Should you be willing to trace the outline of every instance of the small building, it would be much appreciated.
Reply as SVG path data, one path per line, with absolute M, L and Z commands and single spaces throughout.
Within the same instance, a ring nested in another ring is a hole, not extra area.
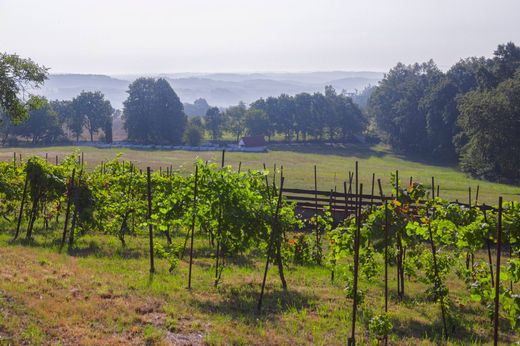
M 251 136 L 247 137 L 242 137 L 239 142 L 238 144 L 239 148 L 245 149 L 247 151 L 265 151 L 267 146 L 267 142 L 265 140 L 264 136 Z

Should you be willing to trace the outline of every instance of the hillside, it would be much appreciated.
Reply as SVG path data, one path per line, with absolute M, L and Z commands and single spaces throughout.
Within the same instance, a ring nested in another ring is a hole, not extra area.
M 313 92 L 322 91 L 326 85 L 331 85 L 338 90 L 344 90 L 351 92 L 362 89 L 369 85 L 375 85 L 384 75 L 378 72 L 354 72 L 338 71 L 336 72 L 280 73 L 254 73 L 250 74 L 230 73 L 195 74 L 169 74 L 155 75 L 167 79 L 183 102 L 192 102 L 198 98 L 205 98 L 210 105 L 225 107 L 242 101 L 249 103 L 261 97 L 276 96 L 286 93 L 291 95 L 302 92 Z M 83 90 L 88 91 L 98 90 L 105 94 L 115 108 L 122 108 L 122 103 L 127 97 L 126 93 L 129 83 L 141 76 L 137 75 L 124 75 L 118 76 L 71 74 L 51 74 L 43 87 L 35 92 L 51 99 L 71 99 Z

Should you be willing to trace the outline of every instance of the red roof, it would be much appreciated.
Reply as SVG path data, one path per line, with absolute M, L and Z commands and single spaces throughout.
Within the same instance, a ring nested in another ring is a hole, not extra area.
M 267 143 L 266 142 L 264 136 L 251 136 L 247 137 L 244 137 L 243 136 L 242 141 L 245 147 L 259 147 L 266 146 Z

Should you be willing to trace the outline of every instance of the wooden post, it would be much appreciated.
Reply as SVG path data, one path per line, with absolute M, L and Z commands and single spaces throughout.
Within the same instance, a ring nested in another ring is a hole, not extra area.
M 221 164 L 221 168 L 223 168 L 225 164 L 225 150 L 226 149 L 222 150 Z
M 284 181 L 284 177 L 282 175 L 281 179 L 279 193 L 274 217 L 274 221 L 271 226 L 271 233 L 269 241 L 267 256 L 262 283 L 261 290 L 257 306 L 257 312 L 260 313 L 261 311 L 262 302 L 264 293 L 267 274 L 270 260 L 270 256 L 273 249 L 274 235 L 277 229 L 279 210 L 281 206 L 282 193 Z
M 384 199 L 384 195 L 382 187 L 381 181 L 379 178 L 377 179 L 378 183 L 379 191 L 381 199 Z
M 72 198 L 72 192 L 74 188 L 75 170 L 77 169 L 73 168 L 72 174 L 69 183 L 67 191 L 67 201 L 65 219 L 64 224 L 64 228 L 61 242 L 60 246 L 60 250 L 64 247 L 66 238 L 68 223 L 70 215 L 70 209 Z
M 477 185 L 475 200 L 475 205 L 478 205 L 479 195 L 479 185 Z
M 440 193 L 440 187 L 441 186 L 437 185 L 437 192 L 436 196 L 439 197 Z
M 385 209 L 385 224 L 384 255 L 385 267 L 384 271 L 385 291 L 385 313 L 389 312 L 388 311 L 388 237 L 389 233 L 388 210 L 388 201 L 386 200 L 384 201 Z M 388 335 L 385 335 L 385 346 L 388 342 Z
M 16 152 L 13 152 L 13 164 L 15 168 L 17 166 L 16 159 Z
M 194 188 L 193 209 L 193 213 L 191 229 L 190 255 L 189 270 L 188 285 L 188 289 L 191 289 L 192 266 L 193 260 L 194 235 L 194 234 L 196 218 L 197 198 L 198 189 L 197 191 L 198 171 L 198 165 L 196 165 L 195 174 Z
M 56 155 L 55 160 L 55 164 L 56 166 L 60 164 L 59 163 L 58 155 Z
M 488 256 L 488 262 L 490 271 L 491 281 L 491 285 L 493 288 L 495 284 L 494 281 L 493 265 L 492 261 L 491 246 L 489 237 L 486 241 Z M 485 210 L 486 205 L 484 204 L 483 203 L 484 211 L 483 209 L 484 218 L 484 222 L 487 223 L 487 217 L 486 208 Z
M 370 207 L 372 211 L 373 209 L 374 198 L 375 184 L 375 173 L 373 173 L 372 178 L 371 193 L 371 197 L 370 201 L 371 205 Z
M 468 190 L 468 205 L 471 209 L 472 205 L 472 198 L 471 187 L 469 187 Z
M 498 345 L 498 340 L 499 318 L 499 305 L 500 283 L 500 271 L 501 257 L 502 235 L 502 208 L 503 200 L 501 195 L 499 198 L 498 212 L 497 233 L 496 273 L 495 279 L 496 279 L 495 287 L 494 322 L 494 346 Z
M 45 154 L 45 160 L 47 164 L 48 162 L 48 153 Z
M 241 171 L 241 167 L 242 163 L 240 160 L 238 168 L 238 173 L 242 172 Z
M 16 231 L 14 238 L 15 241 L 18 238 L 23 214 L 23 210 L 25 202 L 26 194 L 27 191 L 28 179 L 26 174 L 24 185 L 19 213 Z M 16 160 L 16 155 L 15 158 Z
M 315 200 L 315 216 L 316 220 L 315 225 L 315 231 L 316 247 L 320 246 L 319 245 L 319 228 L 317 220 L 318 212 L 318 203 L 317 198 L 318 200 L 317 191 L 317 168 L 315 164 L 314 167 L 314 188 L 315 196 L 314 194 Z
M 358 283 L 359 249 L 359 242 L 361 225 L 362 203 L 362 194 L 363 186 L 361 183 L 358 190 L 356 185 L 356 190 L 360 193 L 356 193 L 356 229 L 354 243 L 354 262 L 353 285 L 353 300 L 352 323 L 351 336 L 348 342 L 349 345 L 355 345 L 355 330 L 357 310 Z M 356 182 L 358 181 L 357 178 L 358 166 L 356 161 Z
M 437 262 L 436 255 L 436 250 L 433 239 L 431 227 L 431 222 L 433 218 L 433 212 L 430 221 L 429 219 L 428 228 L 430 241 L 433 259 L 434 270 L 435 280 L 435 284 L 436 293 L 439 294 L 440 286 L 440 280 L 438 272 Z M 441 295 L 440 299 L 441 311 L 442 316 L 444 336 L 447 340 L 448 336 L 445 313 L 444 300 Z
M 150 262 L 150 273 L 154 273 L 155 271 L 154 264 L 154 260 L 153 237 L 153 227 L 151 223 L 152 207 L 152 200 L 151 177 L 151 172 L 150 167 L 147 167 L 147 191 L 148 207 L 148 211 L 147 215 L 149 232 L 149 240 Z

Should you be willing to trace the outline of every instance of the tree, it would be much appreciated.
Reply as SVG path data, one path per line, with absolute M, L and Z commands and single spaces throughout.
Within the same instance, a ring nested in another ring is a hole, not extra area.
M 28 117 L 23 123 L 16 125 L 13 129 L 14 133 L 23 137 L 30 138 L 33 144 L 38 144 L 42 143 L 49 144 L 54 142 L 61 138 L 64 135 L 56 114 L 49 103 L 43 98 L 43 103 L 38 109 L 34 109 L 29 112 Z
M 258 135 L 265 136 L 269 134 L 269 120 L 266 113 L 260 109 L 251 108 L 246 112 L 245 125 L 248 130 L 248 134 L 253 136 Z
M 193 104 L 188 103 L 184 103 L 184 110 L 187 116 L 191 117 L 192 116 L 204 116 L 210 107 L 206 100 L 202 98 L 199 98 L 195 100 Z
M 498 85 L 496 89 L 490 90 L 477 90 L 469 92 L 461 98 L 459 105 L 460 115 L 458 122 L 464 135 L 468 139 L 461 151 L 462 156 L 460 165 L 463 170 L 481 178 L 519 183 L 520 179 L 520 127 L 520 68 L 513 78 L 504 81 Z
M 237 143 L 245 128 L 245 118 L 247 109 L 245 103 L 241 102 L 236 106 L 232 106 L 227 109 L 225 113 L 225 117 L 228 121 L 227 128 L 231 133 L 235 135 Z
M 199 146 L 202 140 L 203 136 L 203 129 L 200 127 L 192 123 L 189 123 L 185 131 L 184 136 L 184 142 L 191 146 Z
M 38 65 L 30 59 L 21 58 L 15 54 L 0 53 L 0 107 L 13 123 L 19 123 L 27 117 L 29 111 L 45 104 L 42 99 L 30 94 L 28 90 L 41 86 L 47 77 L 47 68 Z
M 182 142 L 182 138 L 186 127 L 187 119 L 183 109 L 183 105 L 177 95 L 166 80 L 162 78 L 157 79 L 151 78 L 140 78 L 130 84 L 128 92 L 129 96 L 124 102 L 124 126 L 127 131 L 129 140 L 146 143 L 169 144 L 177 144 Z
M 109 119 L 114 111 L 108 100 L 105 100 L 104 96 L 100 91 L 92 92 L 88 92 L 82 91 L 79 95 L 72 100 L 72 110 L 74 114 L 73 126 L 73 130 L 75 133 L 78 141 L 83 125 L 80 131 L 80 124 L 84 124 L 89 133 L 91 142 L 93 142 L 93 136 L 101 129 L 105 128 L 109 122 Z
M 295 122 L 295 129 L 298 140 L 300 132 L 304 141 L 307 139 L 307 135 L 312 132 L 313 121 L 312 102 L 312 96 L 307 93 L 302 93 L 295 95 L 294 99 L 295 107 L 295 111 L 297 115 Z
M 425 109 L 421 105 L 422 100 L 430 91 L 444 76 L 431 59 L 428 63 L 410 65 L 398 64 L 388 73 L 370 97 L 369 104 L 369 112 L 379 134 L 384 141 L 392 146 L 395 150 L 409 154 L 429 154 L 428 138 Z
M 204 118 L 205 122 L 205 127 L 210 133 L 213 140 L 216 140 L 220 138 L 222 134 L 222 130 L 224 125 L 224 118 L 217 107 L 210 107 L 207 111 Z
M 342 94 L 338 96 L 337 108 L 336 109 L 338 120 L 338 124 L 342 135 L 343 141 L 345 141 L 350 138 L 357 134 L 361 134 L 366 126 L 366 121 L 360 108 L 353 102 L 352 98 Z

